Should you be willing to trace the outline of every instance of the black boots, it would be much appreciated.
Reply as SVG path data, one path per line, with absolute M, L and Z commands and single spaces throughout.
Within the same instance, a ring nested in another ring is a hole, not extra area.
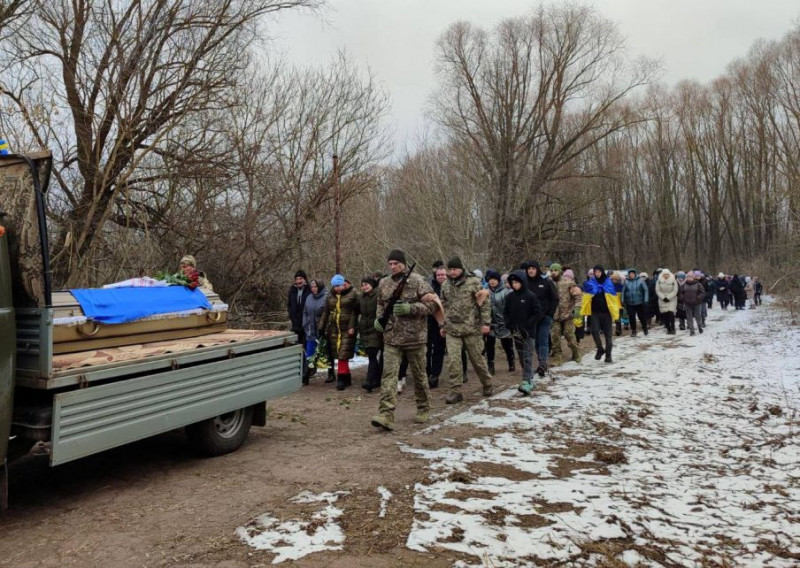
M 439 376 L 435 376 L 431 375 L 428 379 L 429 388 L 432 389 L 438 388 L 439 384 Z
M 341 391 L 346 388 L 351 386 L 351 374 L 347 373 L 340 373 L 337 378 L 336 390 Z
M 598 348 L 595 356 L 595 360 L 599 360 L 598 361 L 602 358 L 605 353 L 605 348 L 604 350 L 601 346 L 600 348 Z
M 328 368 L 328 376 L 324 382 L 327 383 L 331 383 L 335 381 L 336 379 L 334 371 L 332 368 Z
M 508 366 L 509 366 L 508 368 L 509 372 L 515 372 L 515 362 L 513 359 L 509 361 Z
M 494 361 L 488 361 L 487 363 L 489 374 L 493 376 L 495 375 L 495 366 Z

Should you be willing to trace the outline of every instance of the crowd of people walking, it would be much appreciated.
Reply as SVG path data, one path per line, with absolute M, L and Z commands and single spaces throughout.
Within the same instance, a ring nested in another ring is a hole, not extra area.
M 531 394 L 536 376 L 545 377 L 550 367 L 565 362 L 562 337 L 570 352 L 570 360 L 581 364 L 580 342 L 589 330 L 595 345 L 595 360 L 613 363 L 613 337 L 630 328 L 630 337 L 647 336 L 654 326 L 661 326 L 669 336 L 687 328 L 690 336 L 704 332 L 708 311 L 716 298 L 720 310 L 754 308 L 760 304 L 763 288 L 758 278 L 720 273 L 714 278 L 697 269 L 673 273 L 667 268 L 657 268 L 652 275 L 632 269 L 625 271 L 607 270 L 600 264 L 588 271 L 585 281 L 578 285 L 573 268 L 554 262 L 543 265 L 534 260 L 525 262 L 511 272 L 469 270 L 459 257 L 433 263 L 429 280 L 408 267 L 404 251 L 395 249 L 387 257 L 388 275 L 377 272 L 362 277 L 357 292 L 351 280 L 340 274 L 333 275 L 328 292 L 324 282 L 298 270 L 288 294 L 287 306 L 292 328 L 305 348 L 306 362 L 302 382 L 307 385 L 320 367 L 328 367 L 325 383 L 335 383 L 339 391 L 352 386 L 350 362 L 359 350 L 369 359 L 363 389 L 381 389 L 379 410 L 372 420 L 374 426 L 392 431 L 397 397 L 408 375 L 413 383 L 417 409 L 414 422 L 427 423 L 430 409 L 430 390 L 438 387 L 447 361 L 447 404 L 463 402 L 462 385 L 468 381 L 468 362 L 480 380 L 484 397 L 492 396 L 497 352 L 502 349 L 510 373 L 521 367 L 522 377 L 518 390 L 525 395 Z

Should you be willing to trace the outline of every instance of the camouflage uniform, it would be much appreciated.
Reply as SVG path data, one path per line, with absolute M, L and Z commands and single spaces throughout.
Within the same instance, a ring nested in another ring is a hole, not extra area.
M 491 388 L 491 379 L 486 362 L 481 354 L 483 347 L 481 326 L 491 326 L 491 303 L 488 297 L 478 306 L 477 294 L 482 290 L 480 279 L 466 272 L 456 280 L 449 279 L 442 285 L 442 300 L 445 310 L 445 328 L 450 376 L 450 393 L 460 393 L 463 382 L 462 368 L 460 355 L 463 347 L 484 388 Z
M 384 331 L 384 364 L 382 378 L 379 411 L 390 423 L 394 423 L 394 411 L 396 407 L 398 374 L 404 353 L 408 361 L 414 383 L 417 409 L 418 414 L 428 413 L 430 409 L 430 393 L 427 379 L 425 355 L 428 329 L 427 317 L 434 312 L 435 303 L 422 303 L 421 299 L 424 295 L 434 293 L 429 283 L 419 274 L 413 273 L 407 280 L 400 301 L 411 304 L 411 311 L 406 317 L 391 316 Z M 399 274 L 383 278 L 378 287 L 377 318 L 382 317 L 385 307 L 407 269 Z
M 573 280 L 562 276 L 555 282 L 559 298 L 559 303 L 554 316 L 554 321 L 551 331 L 552 358 L 557 362 L 562 362 L 562 351 L 561 336 L 565 338 L 572 353 L 572 359 L 579 362 L 581 358 L 576 338 L 573 314 L 575 306 L 579 304 L 582 293 Z

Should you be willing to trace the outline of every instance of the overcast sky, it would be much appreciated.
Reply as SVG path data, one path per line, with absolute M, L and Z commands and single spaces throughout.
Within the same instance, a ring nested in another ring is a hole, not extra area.
M 392 114 L 390 121 L 395 131 L 398 152 L 424 128 L 424 115 L 427 99 L 436 84 L 432 66 L 435 40 L 450 23 L 466 20 L 489 28 L 501 19 L 524 14 L 537 4 L 529 0 L 330 0 L 323 16 L 284 12 L 270 28 L 275 47 L 285 53 L 289 61 L 300 64 L 323 65 L 339 50 L 346 50 L 359 64 L 368 65 L 392 96 Z M 757 38 L 779 39 L 797 22 L 800 15 L 800 0 L 593 0 L 592 4 L 604 15 L 616 22 L 627 39 L 630 53 L 660 59 L 664 69 L 663 80 L 671 84 L 683 79 L 709 80 L 724 72 L 726 65 L 736 58 L 744 55 Z

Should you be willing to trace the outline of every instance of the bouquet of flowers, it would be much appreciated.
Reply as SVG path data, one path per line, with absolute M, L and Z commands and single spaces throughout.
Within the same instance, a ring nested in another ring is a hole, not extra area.
M 190 283 L 190 279 L 182 272 L 170 273 L 166 271 L 160 271 L 155 274 L 155 278 L 162 281 L 166 282 L 170 285 L 181 286 L 188 286 Z

